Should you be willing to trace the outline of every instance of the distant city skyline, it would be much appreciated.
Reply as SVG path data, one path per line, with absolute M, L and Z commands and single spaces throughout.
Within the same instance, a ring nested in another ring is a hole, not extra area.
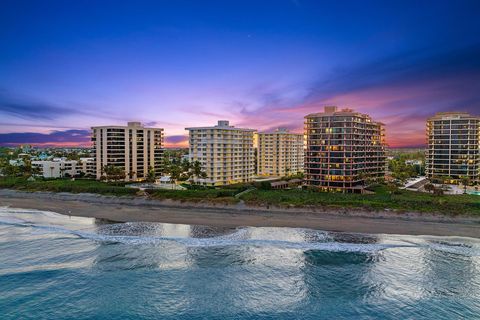
M 297 133 L 303 132 L 305 115 L 322 111 L 326 104 L 370 114 L 374 120 L 385 123 L 387 143 L 393 147 L 425 146 L 425 121 L 437 112 L 460 111 L 480 115 L 480 18 L 480 2 L 476 1 L 366 1 L 247 1 L 229 2 L 195 1 L 173 2 L 160 1 L 123 3 L 104 1 L 100 3 L 53 1 L 7 1 L 2 2 L 0 17 L 0 145 L 32 144 L 38 146 L 90 146 L 92 126 L 121 125 L 128 121 L 140 121 L 147 126 L 164 128 L 166 147 L 188 146 L 188 127 L 208 126 L 220 120 L 229 120 L 232 125 L 266 131 L 281 127 Z

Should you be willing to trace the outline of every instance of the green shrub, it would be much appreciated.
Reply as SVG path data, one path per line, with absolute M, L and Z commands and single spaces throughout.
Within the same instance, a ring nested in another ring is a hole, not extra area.
M 339 208 L 343 207 L 370 210 L 394 209 L 400 212 L 415 212 L 438 213 L 450 215 L 480 215 L 480 197 L 475 195 L 438 195 L 397 189 L 394 193 L 388 186 L 377 185 L 371 188 L 376 194 L 358 194 L 324 193 L 311 190 L 301 190 L 297 189 L 285 190 L 253 190 L 247 193 L 240 195 L 240 199 L 251 205 L 270 205 L 302 207 L 309 207 L 313 206 Z M 138 189 L 124 187 L 122 182 L 109 183 L 84 179 L 78 179 L 74 181 L 67 179 L 38 179 L 34 181 L 29 181 L 24 177 L 0 177 L 0 188 L 10 188 L 28 191 L 39 191 L 87 193 L 122 196 L 136 196 Z M 234 196 L 251 185 L 245 184 L 237 187 L 207 188 L 180 190 L 158 189 L 149 189 L 144 191 L 153 199 L 169 199 L 181 201 L 225 203 L 235 203 L 239 200 Z
M 300 190 L 296 189 L 288 190 L 254 190 L 248 193 L 241 195 L 240 198 L 250 205 L 273 205 L 303 207 L 315 206 L 360 208 L 366 210 L 374 210 L 393 209 L 403 212 L 414 212 L 441 213 L 449 215 L 467 214 L 472 215 L 480 215 L 480 197 L 473 195 L 436 195 L 403 190 L 399 190 L 394 193 L 390 192 L 386 186 L 375 186 L 375 194 L 356 194 L 326 193 L 307 190 Z
M 95 193 L 109 195 L 116 195 L 120 196 L 129 195 L 135 195 L 137 191 L 136 189 L 128 188 L 124 187 L 124 185 L 120 183 L 106 183 L 93 180 L 75 180 L 73 181 L 69 179 L 44 179 L 38 178 L 34 181 L 29 181 L 24 178 L 0 178 L 0 188 L 11 188 L 28 191 L 41 191 L 60 192 L 83 193 Z

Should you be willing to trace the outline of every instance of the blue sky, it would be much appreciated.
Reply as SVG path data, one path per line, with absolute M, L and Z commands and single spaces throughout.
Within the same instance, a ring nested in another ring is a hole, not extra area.
M 480 1 L 309 1 L 101 1 L 2 1 L 0 13 L 0 144 L 34 143 L 40 145 L 88 145 L 89 129 L 93 125 L 121 124 L 133 120 L 165 128 L 169 145 L 185 145 L 185 127 L 214 124 L 217 119 L 228 119 L 235 125 L 267 130 L 282 126 L 301 133 L 304 115 L 322 110 L 324 104 L 335 104 L 368 113 L 387 124 L 387 141 L 393 146 L 423 145 L 425 119 L 438 111 L 457 110 L 480 114 Z

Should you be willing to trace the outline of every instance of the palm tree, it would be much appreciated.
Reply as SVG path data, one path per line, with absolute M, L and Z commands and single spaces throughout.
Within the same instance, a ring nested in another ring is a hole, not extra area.
M 176 183 L 176 181 L 180 178 L 182 171 L 181 173 L 181 168 L 177 165 L 172 165 L 170 168 L 170 178 L 172 182 L 172 189 L 173 189 Z
M 150 165 L 147 177 L 147 181 L 150 182 L 155 182 L 156 179 L 155 172 L 154 168 L 151 166 Z
M 118 180 L 122 180 L 126 178 L 125 171 L 120 167 L 119 167 L 112 165 L 107 165 L 103 167 L 103 170 L 105 173 L 107 180 L 117 181 Z
M 30 160 L 28 159 L 24 159 L 23 161 L 23 165 L 22 167 L 24 175 L 26 175 L 27 176 L 32 174 L 32 165 Z
M 185 159 L 181 162 L 180 166 L 183 172 L 188 172 L 190 170 L 192 166 L 190 162 L 188 161 L 190 160 Z
M 467 192 L 467 185 L 471 184 L 470 183 L 470 178 L 467 176 L 463 176 L 461 177 L 461 181 L 462 183 L 464 188 L 464 192 L 462 193 L 466 194 Z
M 201 163 L 198 161 L 196 161 L 191 165 L 193 177 L 200 178 L 206 178 L 207 174 L 203 170 Z
M 170 174 L 170 172 L 172 164 L 170 160 L 166 157 L 164 157 L 162 162 L 162 174 L 166 175 Z

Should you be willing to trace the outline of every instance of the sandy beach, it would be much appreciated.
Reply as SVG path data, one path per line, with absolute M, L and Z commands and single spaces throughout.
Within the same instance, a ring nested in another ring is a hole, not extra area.
M 320 208 L 304 209 L 291 209 L 252 207 L 247 207 L 241 204 L 233 206 L 220 205 L 216 206 L 201 204 L 150 200 L 142 198 L 114 197 L 91 194 L 80 194 L 37 192 L 21 192 L 13 190 L 0 189 L 0 206 L 51 211 L 67 215 L 97 218 L 120 222 L 142 221 L 231 227 L 246 226 L 293 227 L 319 229 L 329 231 L 365 233 L 424 235 L 480 237 L 480 218 L 468 217 L 450 217 L 439 215 L 430 215 L 414 213 L 376 212 L 371 212 L 349 209 L 324 209 Z

